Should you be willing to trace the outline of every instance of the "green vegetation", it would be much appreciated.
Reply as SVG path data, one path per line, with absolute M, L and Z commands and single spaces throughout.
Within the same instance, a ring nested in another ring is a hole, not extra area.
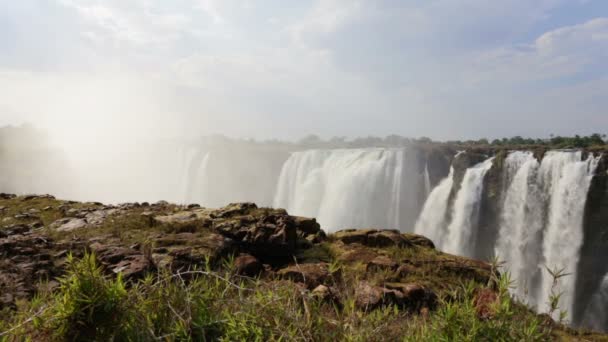
M 539 146 L 540 147 L 560 149 L 567 148 L 583 148 L 606 147 L 608 140 L 606 140 L 606 134 L 595 133 L 588 136 L 584 136 L 576 135 L 572 137 L 558 136 L 551 135 L 549 139 L 531 138 L 527 138 L 520 136 L 516 136 L 509 138 L 494 139 L 491 142 L 487 139 L 483 138 L 478 140 L 456 141 L 448 141 L 447 144 L 461 146 L 480 146 L 509 147 L 509 148 L 520 147 Z
M 487 341 L 606 340 L 605 336 L 570 329 L 544 315 L 538 315 L 510 297 L 508 274 L 498 275 L 495 265 L 443 253 L 433 248 L 429 239 L 413 234 L 401 234 L 396 231 L 359 230 L 333 234 L 327 237 L 298 230 L 294 236 L 300 246 L 290 255 L 269 256 L 258 248 L 244 251 L 218 234 L 229 225 L 244 230 L 243 236 L 253 236 L 262 222 L 274 222 L 265 227 L 282 233 L 276 226 L 287 219 L 279 210 L 234 205 L 216 211 L 165 204 L 106 207 L 100 204 L 61 201 L 48 197 L 18 197 L 0 199 L 0 270 L 0 341 L 280 341 Z M 94 214 L 101 210 L 116 210 L 101 222 L 71 231 L 57 231 L 54 221 Z M 250 277 L 244 276 L 237 260 L 246 251 L 247 258 L 264 262 L 263 270 Z M 559 317 L 559 292 L 556 288 L 549 300 Z M 314 231 L 309 220 L 303 228 Z M 269 242 L 260 239 L 260 247 Z M 6 293 L 14 299 L 6 302 Z
M 88 253 L 80 260 L 69 258 L 67 274 L 60 279 L 60 288 L 54 293 L 44 293 L 28 303 L 21 303 L 18 314 L 0 327 L 8 329 L 0 339 L 11 341 L 27 336 L 35 340 L 140 341 L 157 340 L 202 341 L 209 340 L 232 341 L 291 341 L 334 340 L 357 341 L 382 340 L 440 340 L 479 341 L 512 340 L 541 341 L 551 339 L 551 326 L 544 324 L 530 312 L 514 305 L 507 292 L 508 278 L 501 278 L 496 296 L 486 303 L 487 317 L 480 317 L 479 292 L 486 290 L 496 293 L 489 288 L 470 282 L 455 290 L 451 300 L 444 300 L 438 310 L 423 317 L 412 317 L 408 312 L 389 306 L 370 312 L 358 310 L 352 298 L 346 299 L 342 307 L 318 300 L 308 293 L 302 292 L 291 283 L 282 281 L 268 282 L 236 276 L 230 263 L 216 273 L 209 268 L 176 274 L 149 275 L 135 284 L 126 283 L 120 275 L 114 278 L 105 276 L 94 255 Z

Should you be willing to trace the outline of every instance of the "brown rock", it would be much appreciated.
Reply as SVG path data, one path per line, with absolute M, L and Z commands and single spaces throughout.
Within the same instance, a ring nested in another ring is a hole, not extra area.
M 435 246 L 433 242 L 429 239 L 421 235 L 413 234 L 403 234 L 401 235 L 413 244 L 421 247 L 435 249 Z
M 377 286 L 373 286 L 365 281 L 361 281 L 357 286 L 355 290 L 355 305 L 359 308 L 365 310 L 371 310 L 376 308 L 382 305 L 383 301 L 384 293 L 383 288 Z
M 133 279 L 140 279 L 144 277 L 145 273 L 153 268 L 153 266 L 148 259 L 147 259 L 142 255 L 132 255 L 127 257 L 113 266 L 112 271 L 115 273 L 122 273 L 123 277 L 128 280 Z
M 393 246 L 406 247 L 414 245 L 399 233 L 397 230 L 387 230 L 369 229 L 361 230 L 349 229 L 336 232 L 333 237 L 347 244 L 358 243 L 370 247 L 386 247 Z
M 277 272 L 279 276 L 285 279 L 289 279 L 295 282 L 304 283 L 308 289 L 313 289 L 323 283 L 330 278 L 328 266 L 326 263 L 318 263 L 316 264 L 304 264 L 292 265 Z
M 240 254 L 234 261 L 237 274 L 247 276 L 254 277 L 260 274 L 263 270 L 263 266 L 256 257 L 246 254 Z
M 313 235 L 317 234 L 321 229 L 315 218 L 297 217 L 293 217 L 296 226 L 298 231 L 304 233 L 304 236 Z
M 367 268 L 366 266 L 367 271 L 389 270 L 393 270 L 397 269 L 398 265 L 397 263 L 388 257 L 387 256 L 379 255 L 369 262 L 367 264 Z

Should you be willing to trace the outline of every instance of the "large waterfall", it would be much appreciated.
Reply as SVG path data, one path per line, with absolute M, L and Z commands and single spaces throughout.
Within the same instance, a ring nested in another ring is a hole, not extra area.
M 466 170 L 460 189 L 455 200 L 452 212 L 452 220 L 448 227 L 447 239 L 444 245 L 445 250 L 451 253 L 469 256 L 473 256 L 475 236 L 483 187 L 484 177 L 486 173 L 492 166 L 493 158 L 489 159 Z
M 570 319 L 573 311 L 574 296 L 579 253 L 583 238 L 583 217 L 588 189 L 598 163 L 598 159 L 591 156 L 585 160 L 581 160 L 581 152 L 549 152 L 543 159 L 540 169 L 544 181 L 550 180 L 550 185 L 545 185 L 545 189 L 549 189 L 550 198 L 549 205 L 548 221 L 546 225 L 542 248 L 545 266 L 554 269 L 562 269 L 571 275 L 560 279 L 560 285 L 562 293 L 562 307 L 567 310 Z M 542 272 L 541 281 L 541 299 L 548 298 L 553 280 L 549 272 Z M 546 311 L 547 303 L 539 309 Z
M 596 276 L 585 284 L 591 293 L 577 293 L 577 284 L 590 273 L 579 274 L 581 249 L 585 240 L 584 221 L 588 192 L 600 158 L 580 151 L 548 151 L 543 155 L 525 151 L 513 151 L 503 155 L 492 156 L 466 151 L 461 156 L 445 150 L 430 157 L 429 151 L 413 148 L 366 148 L 361 149 L 309 150 L 283 154 L 273 159 L 267 154 L 257 151 L 230 155 L 227 159 L 216 151 L 187 151 L 184 155 L 187 165 L 185 193 L 188 201 L 199 201 L 204 205 L 222 205 L 232 201 L 251 200 L 263 205 L 285 208 L 293 215 L 316 217 L 325 231 L 330 232 L 346 228 L 388 228 L 414 232 L 429 237 L 439 249 L 450 253 L 477 258 L 496 257 L 505 263 L 504 270 L 509 272 L 514 283 L 513 296 L 540 312 L 548 312 L 548 299 L 553 290 L 561 294 L 560 309 L 568 311 L 568 320 L 598 329 L 605 329 L 608 318 L 601 303 L 608 302 L 608 280 Z M 554 289 L 553 279 L 547 269 L 563 269 L 568 275 L 559 279 Z M 593 252 L 586 257 L 597 261 L 602 252 Z M 272 159 L 272 167 L 265 165 Z
M 416 234 L 425 235 L 433 241 L 438 248 L 443 248 L 447 226 L 446 218 L 448 206 L 448 201 L 453 185 L 454 169 L 452 166 L 448 176 L 439 183 L 432 191 L 426 201 L 424 207 L 416 224 L 415 229 Z
M 515 295 L 521 300 L 527 301 L 533 306 L 537 306 L 538 286 L 538 278 L 540 270 L 540 261 L 542 253 L 541 247 L 541 237 L 545 210 L 538 184 L 538 171 L 539 163 L 531 152 L 513 152 L 506 158 L 503 176 L 503 184 L 506 188 L 499 225 L 499 235 L 495 250 L 499 259 L 504 262 L 516 284 L 514 291 Z
M 424 174 L 420 172 L 416 156 L 408 150 L 400 149 L 345 149 L 341 150 L 312 150 L 293 153 L 283 167 L 273 206 L 286 208 L 292 214 L 316 217 L 328 232 L 351 227 L 382 227 L 398 229 L 410 229 L 421 207 L 420 193 L 424 193 Z

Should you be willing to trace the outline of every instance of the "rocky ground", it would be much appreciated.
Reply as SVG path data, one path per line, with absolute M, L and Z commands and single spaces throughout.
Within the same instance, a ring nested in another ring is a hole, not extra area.
M 390 230 L 345 230 L 326 236 L 315 219 L 291 216 L 282 209 L 259 208 L 253 203 L 232 204 L 220 209 L 205 209 L 197 205 L 183 206 L 166 203 L 132 203 L 117 205 L 63 201 L 50 196 L 19 196 L 0 194 L 0 339 L 20 340 L 13 333 L 18 327 L 21 334 L 34 334 L 27 328 L 29 321 L 16 319 L 14 313 L 22 311 L 37 293 L 53 293 L 60 290 L 69 257 L 81 258 L 87 253 L 94 253 L 107 278 L 112 278 L 119 274 L 128 286 L 136 284 L 148 275 L 157 273 L 186 274 L 201 267 L 216 270 L 230 268 L 231 276 L 256 279 L 263 283 L 289 283 L 305 298 L 303 310 L 307 310 L 307 299 L 325 303 L 336 310 L 342 310 L 350 304 L 358 315 L 372 315 L 373 311 L 394 308 L 395 316 L 389 325 L 380 325 L 375 332 L 375 340 L 393 340 L 396 336 L 415 332 L 422 335 L 427 317 L 429 328 L 442 329 L 430 323 L 435 312 L 441 312 L 448 303 L 464 299 L 457 295 L 464 284 L 473 284 L 472 301 L 476 321 L 490 323 L 497 310 L 496 305 L 500 300 L 500 276 L 494 267 L 487 263 L 442 253 L 434 248 L 433 242 L 424 237 Z M 538 339 L 589 340 L 606 340 L 605 336 L 566 328 L 545 316 L 536 316 L 517 303 L 513 303 L 513 311 L 520 313 L 509 319 L 536 320 L 543 334 Z M 330 312 L 327 324 L 345 325 Z M 302 335 L 302 340 L 319 339 L 318 335 Z

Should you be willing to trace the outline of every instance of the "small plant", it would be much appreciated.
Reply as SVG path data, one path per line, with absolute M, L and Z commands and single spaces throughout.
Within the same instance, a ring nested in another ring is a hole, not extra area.
M 552 318 L 557 319 L 559 323 L 564 323 L 566 318 L 568 314 L 566 310 L 561 310 L 559 306 L 560 306 L 560 302 L 563 292 L 559 291 L 559 279 L 570 275 L 570 273 L 566 273 L 564 268 L 560 269 L 556 268 L 554 269 L 550 269 L 546 267 L 547 272 L 551 275 L 552 279 L 552 283 L 550 292 L 548 300 L 549 307 L 549 311 L 548 313 Z

